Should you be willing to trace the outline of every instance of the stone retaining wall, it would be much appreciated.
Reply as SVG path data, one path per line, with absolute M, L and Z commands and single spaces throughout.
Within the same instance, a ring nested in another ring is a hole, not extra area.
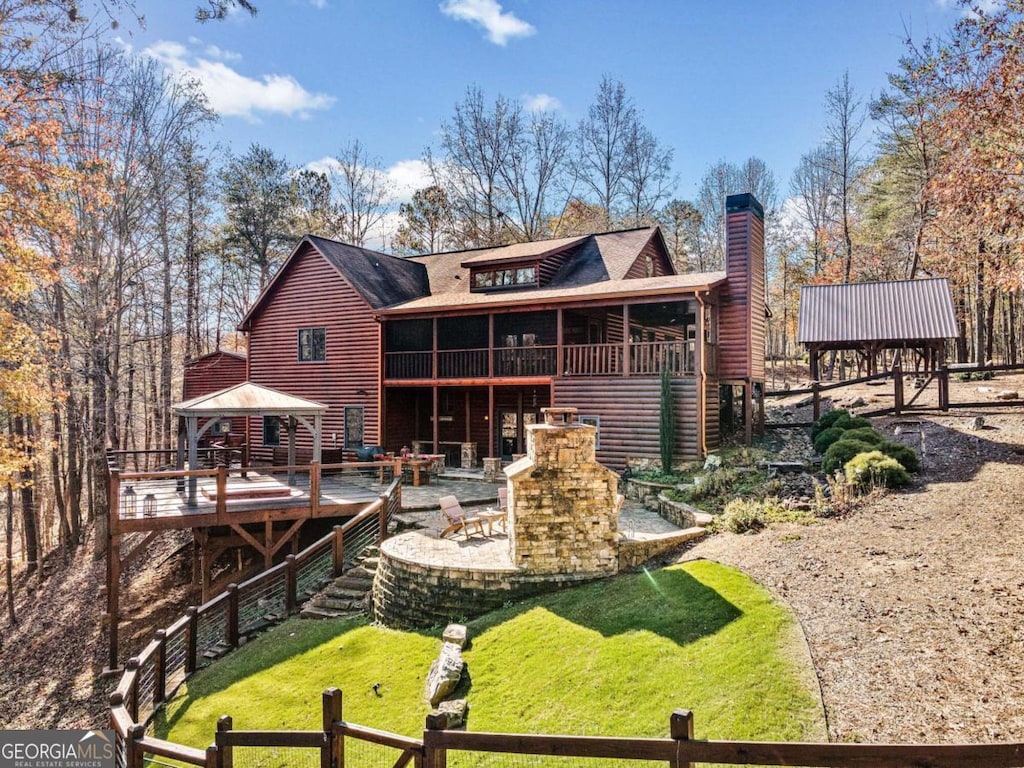
M 607 577 L 607 573 L 529 574 L 516 570 L 450 568 L 411 561 L 388 552 L 388 542 L 384 541 L 381 550 L 373 590 L 375 620 L 391 627 L 412 629 L 445 624 L 478 616 L 501 607 L 508 602 Z
M 658 496 L 664 491 L 675 487 L 671 484 L 657 483 L 628 477 L 622 480 L 622 493 L 627 499 L 641 502 L 650 508 L 655 509 Z
M 654 507 L 662 518 L 680 528 L 689 528 L 695 526 L 700 516 L 707 516 L 702 511 L 683 502 L 673 501 L 668 498 L 661 492 L 655 500 Z

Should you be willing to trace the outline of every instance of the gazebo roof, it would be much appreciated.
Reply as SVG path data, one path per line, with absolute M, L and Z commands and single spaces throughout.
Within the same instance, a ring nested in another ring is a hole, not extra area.
M 322 414 L 328 407 L 324 404 L 298 397 L 250 382 L 244 382 L 215 392 L 206 394 L 174 405 L 173 409 L 177 416 L 226 416 L 271 415 L 310 416 Z

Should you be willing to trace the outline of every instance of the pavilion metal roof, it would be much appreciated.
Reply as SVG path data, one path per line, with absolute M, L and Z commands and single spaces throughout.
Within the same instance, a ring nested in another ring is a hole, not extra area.
M 322 414 L 328 407 L 324 404 L 298 397 L 250 382 L 244 382 L 215 392 L 206 394 L 174 405 L 173 410 L 178 416 L 227 416 L 264 415 L 288 415 L 297 416 Z
M 956 338 L 959 334 L 950 288 L 945 278 L 828 285 L 801 286 L 798 326 L 798 340 L 801 344 L 943 339 Z

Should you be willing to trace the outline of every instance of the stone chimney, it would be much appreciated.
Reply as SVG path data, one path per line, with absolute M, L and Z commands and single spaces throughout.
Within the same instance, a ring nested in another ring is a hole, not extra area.
M 719 348 L 719 378 L 732 379 L 750 381 L 764 381 L 765 317 L 765 284 L 764 217 L 763 207 L 751 193 L 727 196 L 726 203 L 726 264 L 727 282 L 720 295 L 718 340 Z
M 505 469 L 509 484 L 509 514 L 508 525 L 512 562 L 517 567 L 536 574 L 566 574 L 603 576 L 616 573 L 618 566 L 618 522 L 615 508 L 618 480 L 616 473 L 597 462 L 595 456 L 596 428 L 576 423 L 576 408 L 542 408 L 546 423 L 527 426 L 527 455 Z

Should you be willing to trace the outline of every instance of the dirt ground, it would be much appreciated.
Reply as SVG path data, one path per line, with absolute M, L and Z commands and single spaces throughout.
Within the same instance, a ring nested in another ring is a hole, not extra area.
M 755 535 L 720 534 L 698 543 L 682 557 L 715 559 L 743 569 L 793 608 L 804 630 L 820 682 L 833 741 L 975 742 L 1024 738 L 1024 452 L 1024 408 L 1004 407 L 875 420 L 879 428 L 923 450 L 923 473 L 910 489 L 884 498 L 844 516 L 807 526 L 779 525 Z M 85 727 L 105 724 L 107 694 L 114 681 L 97 677 L 105 659 L 106 637 L 100 616 L 103 563 L 94 561 L 87 546 L 73 565 L 19 596 L 20 627 L 4 628 L 0 650 L 0 727 Z M 178 549 L 182 542 L 169 540 L 158 545 L 151 557 L 163 570 L 136 574 L 131 603 L 124 607 L 141 628 L 187 602 L 187 560 Z M 1024 389 L 1023 375 L 952 385 L 952 402 L 991 400 L 1000 389 Z M 845 392 L 841 404 L 862 397 L 868 411 L 892 397 L 890 385 Z M 971 429 L 978 414 L 986 421 L 982 429 Z M 131 647 L 141 648 L 144 639 L 140 630 Z
M 702 541 L 684 554 L 684 559 L 707 558 L 737 566 L 763 584 L 795 611 L 803 628 L 819 678 L 833 741 L 981 742 L 1024 738 L 1024 411 L 1018 406 L 993 409 L 953 409 L 948 413 L 877 419 L 875 425 L 891 436 L 899 426 L 900 438 L 923 452 L 923 472 L 912 487 L 845 515 L 809 526 L 779 525 L 755 535 L 720 534 Z M 994 394 L 977 388 L 1024 390 L 1024 376 L 951 385 L 951 402 L 994 400 Z M 879 398 L 879 391 L 868 388 L 844 395 L 844 400 Z M 978 415 L 984 419 L 983 429 L 971 429 Z

